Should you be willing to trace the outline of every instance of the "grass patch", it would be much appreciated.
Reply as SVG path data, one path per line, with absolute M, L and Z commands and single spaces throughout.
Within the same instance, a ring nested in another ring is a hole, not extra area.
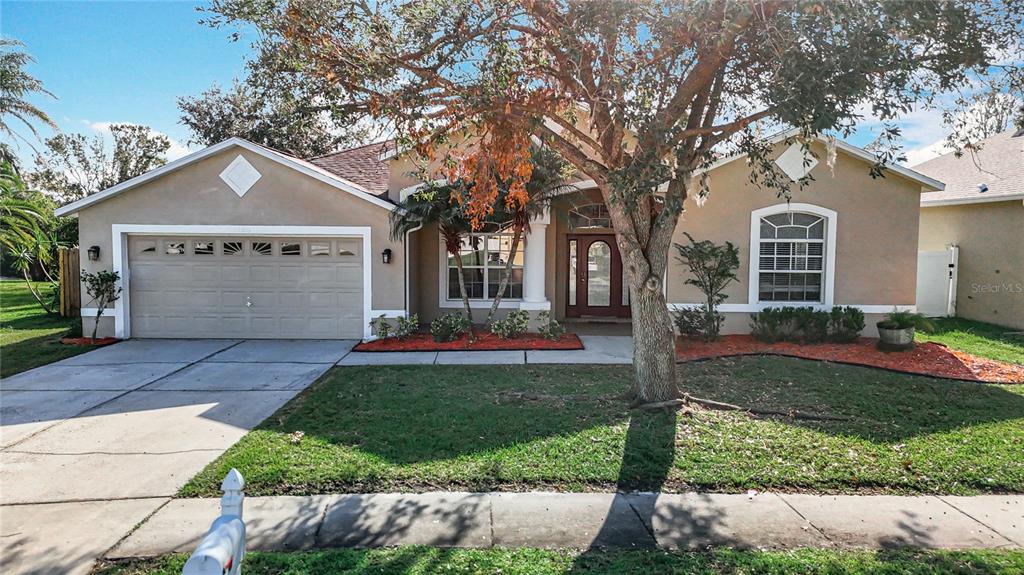
M 1019 330 L 961 318 L 938 318 L 933 320 L 936 328 L 934 333 L 917 333 L 915 339 L 920 342 L 931 341 L 943 344 L 950 348 L 987 358 L 1024 365 L 1024 337 Z
M 1015 574 L 1024 571 L 1024 551 L 916 551 L 910 550 L 854 551 L 801 550 L 786 552 L 769 552 L 722 550 L 707 552 L 625 551 L 580 552 L 531 549 L 442 549 L 426 547 L 400 547 L 387 549 L 344 549 L 308 552 L 282 553 L 250 552 L 246 556 L 242 570 L 249 575 L 310 575 L 347 574 L 402 575 L 444 573 L 560 575 L 571 574 L 603 575 L 681 573 L 708 574 L 780 574 L 784 573 L 852 575 L 857 574 L 915 575 L 954 574 Z M 163 557 L 106 564 L 97 571 L 98 575 L 179 575 L 187 557 L 182 554 Z
M 37 303 L 23 281 L 0 281 L 0 377 L 5 377 L 91 350 L 88 346 L 67 346 L 60 343 L 60 338 L 78 318 L 64 318 L 57 314 L 47 314 Z M 36 284 L 41 287 L 46 284 Z
M 754 418 L 738 413 L 702 411 L 692 415 L 630 413 L 618 396 L 628 388 L 632 373 L 630 366 L 375 366 L 336 368 L 274 414 L 184 486 L 182 496 L 216 496 L 222 476 L 234 466 L 246 477 L 248 495 L 381 491 L 549 489 L 571 491 L 628 489 L 742 491 L 748 488 L 829 492 L 943 493 L 1022 492 L 1024 484 L 1024 387 L 961 383 L 853 366 L 778 357 L 743 357 L 679 365 L 681 386 L 696 395 L 763 409 L 804 412 L 846 418 L 842 421 L 802 421 L 785 418 Z

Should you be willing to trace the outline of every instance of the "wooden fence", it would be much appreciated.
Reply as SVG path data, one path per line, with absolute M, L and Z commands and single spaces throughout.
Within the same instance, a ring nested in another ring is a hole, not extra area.
M 79 317 L 81 301 L 80 261 L 78 248 L 60 248 L 59 253 L 60 285 L 60 314 L 65 317 Z

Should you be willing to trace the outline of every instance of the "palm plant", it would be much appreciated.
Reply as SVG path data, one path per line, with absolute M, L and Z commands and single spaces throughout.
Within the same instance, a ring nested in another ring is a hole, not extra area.
M 470 231 L 470 223 L 462 207 L 451 200 L 453 192 L 461 193 L 462 183 L 440 186 L 429 186 L 410 195 L 390 214 L 391 236 L 393 240 L 404 241 L 406 234 L 423 226 L 437 224 L 448 255 L 454 258 L 457 267 L 460 293 L 467 319 L 472 326 L 472 315 L 468 293 L 466 289 L 461 248 L 463 240 Z M 474 335 L 470 327 L 470 337 Z
M 543 212 L 549 199 L 562 191 L 576 188 L 564 182 L 571 173 L 571 167 L 557 152 L 542 146 L 535 146 L 531 151 L 532 171 L 530 179 L 526 186 L 528 198 L 525 203 L 513 202 L 509 200 L 507 186 L 499 185 L 499 196 L 491 220 L 504 224 L 513 232 L 510 251 L 500 283 L 486 319 L 486 324 L 490 324 L 503 298 L 512 274 L 514 259 L 524 234 L 529 232 L 529 221 Z
M 8 161 L 0 164 L 0 249 L 11 256 L 14 267 L 22 274 L 30 291 L 39 304 L 50 314 L 55 310 L 51 298 L 47 299 L 32 284 L 29 272 L 33 264 L 38 262 L 53 287 L 59 283 L 51 276 L 47 267 L 52 261 L 53 245 L 50 240 L 52 234 L 47 228 L 48 215 L 46 208 L 28 199 L 30 191 Z
M 53 98 L 53 94 L 46 90 L 39 79 L 26 72 L 24 68 L 36 60 L 21 49 L 23 43 L 11 38 L 0 38 L 0 131 L 12 138 L 23 138 L 15 132 L 9 122 L 8 116 L 20 120 L 38 139 L 39 135 L 34 123 L 40 122 L 56 129 L 56 124 L 47 114 L 27 100 L 27 96 L 34 94 L 42 94 Z M 0 160 L 13 163 L 14 159 L 13 152 L 5 143 L 0 150 Z

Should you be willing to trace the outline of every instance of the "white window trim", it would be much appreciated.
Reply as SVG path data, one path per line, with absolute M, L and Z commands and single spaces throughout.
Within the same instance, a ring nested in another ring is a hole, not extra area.
M 128 239 L 129 235 L 193 235 L 270 236 L 329 237 L 353 237 L 362 239 L 363 277 L 363 337 L 371 340 L 373 336 L 368 321 L 373 316 L 371 309 L 372 291 L 371 228 L 367 226 L 288 226 L 184 225 L 118 224 L 112 224 L 112 269 L 121 276 L 122 295 L 115 303 L 113 311 L 114 323 L 114 336 L 121 339 L 131 338 L 130 311 L 130 278 Z
M 448 299 L 447 294 L 447 283 L 448 269 L 447 260 L 448 254 L 443 239 L 439 235 L 439 264 L 438 289 L 439 309 L 460 309 L 464 306 L 462 299 Z M 499 309 L 518 309 L 523 301 L 523 298 L 503 298 L 499 304 Z M 489 309 L 493 303 L 493 299 L 470 299 L 470 309 Z M 518 249 L 524 249 L 521 241 Z M 526 265 L 524 252 L 524 271 Z M 486 235 L 500 235 L 499 234 L 483 234 Z
M 815 306 L 832 309 L 834 300 L 834 287 L 836 260 L 836 235 L 838 215 L 836 211 L 812 204 L 802 203 L 783 203 L 751 211 L 750 238 L 748 257 L 748 304 L 763 309 L 767 307 L 796 306 Z M 789 212 L 800 212 L 813 214 L 825 218 L 825 243 L 823 269 L 823 293 L 821 302 L 796 301 L 792 302 L 781 301 L 761 302 L 759 298 L 759 268 L 760 220 L 767 216 Z

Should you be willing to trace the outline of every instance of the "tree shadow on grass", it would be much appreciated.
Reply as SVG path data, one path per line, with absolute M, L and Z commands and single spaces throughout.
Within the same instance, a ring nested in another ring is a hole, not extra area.
M 919 436 L 950 431 L 985 424 L 1024 418 L 1024 387 L 1019 394 L 1004 386 L 964 382 L 891 372 L 872 368 L 790 358 L 768 357 L 742 357 L 679 365 L 688 389 L 695 395 L 751 408 L 825 416 L 834 419 L 822 420 L 777 417 L 790 424 L 832 435 L 857 437 L 877 443 L 893 443 Z

